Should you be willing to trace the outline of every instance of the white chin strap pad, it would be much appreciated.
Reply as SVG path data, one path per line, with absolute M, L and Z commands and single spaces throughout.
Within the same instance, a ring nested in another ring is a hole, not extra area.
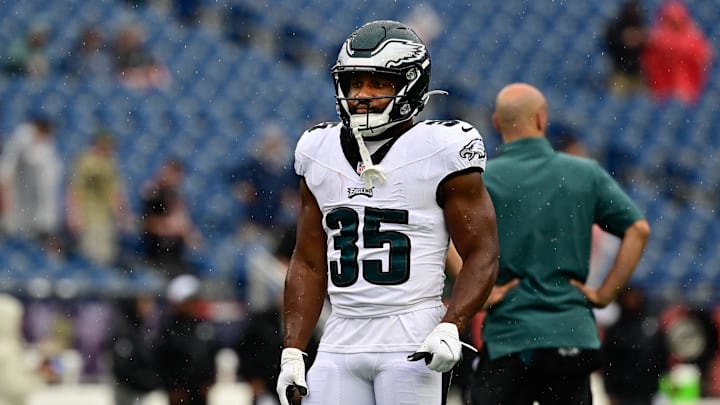
M 376 180 L 383 184 L 386 180 L 382 166 L 373 164 L 370 154 L 365 144 L 360 130 L 354 127 L 352 130 L 356 141 L 358 145 L 359 150 L 364 167 L 361 177 L 365 183 L 365 187 L 369 189 L 373 187 L 373 181 Z
M 386 113 L 370 113 L 368 114 L 355 114 L 350 116 L 350 126 L 351 128 L 359 130 L 364 137 L 370 137 L 378 135 L 384 132 L 388 128 L 387 123 L 388 125 L 389 118 Z

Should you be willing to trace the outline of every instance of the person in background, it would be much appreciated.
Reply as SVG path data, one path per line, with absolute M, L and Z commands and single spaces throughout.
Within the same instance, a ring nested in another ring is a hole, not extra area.
M 606 47 L 612 63 L 612 73 L 610 79 L 610 89 L 617 94 L 629 94 L 644 88 L 645 82 L 640 63 L 640 56 L 645 46 L 648 34 L 647 24 L 645 20 L 645 16 L 639 2 L 635 0 L 629 0 L 622 4 L 620 11 L 609 23 L 606 27 L 605 34 Z
M 0 185 L 2 189 L 3 226 L 6 234 L 36 240 L 52 252 L 58 251 L 62 244 L 59 238 L 61 219 L 60 200 L 64 167 L 57 148 L 53 123 L 48 117 L 36 115 L 16 128 L 4 145 L 0 161 Z
M 169 405 L 207 405 L 208 391 L 215 381 L 215 366 L 214 361 L 217 350 L 214 329 L 201 312 L 202 304 L 200 297 L 201 283 L 194 275 L 185 274 L 172 279 L 167 286 L 166 295 L 168 306 L 160 321 L 158 335 L 154 344 L 154 355 L 163 389 L 168 393 Z
M 645 295 L 639 287 L 629 286 L 620 292 L 616 300 L 619 306 L 620 315 L 616 322 L 606 327 L 602 345 L 603 363 L 601 368 L 605 389 L 613 405 L 652 405 L 659 388 L 660 379 L 669 369 L 669 348 L 658 316 L 649 315 Z
M 141 191 L 142 209 L 142 215 L 141 220 L 146 257 L 151 265 L 155 266 L 164 276 L 171 278 L 181 274 L 190 273 L 194 271 L 184 257 L 188 248 L 202 244 L 202 236 L 195 226 L 190 215 L 181 187 L 185 177 L 185 167 L 182 162 L 171 157 L 165 161 L 151 180 L 143 184 Z
M 110 77 L 113 73 L 114 68 L 113 61 L 108 44 L 106 43 L 104 31 L 100 27 L 94 26 L 87 26 L 81 33 L 75 45 L 63 62 L 63 68 L 68 75 L 84 80 L 88 80 L 103 77 Z
M 144 41 L 144 31 L 140 25 L 130 25 L 121 26 L 111 47 L 111 54 L 115 63 L 114 68 L 115 74 L 126 87 L 142 89 L 147 88 L 165 88 L 170 84 L 172 75 L 166 65 L 156 58 L 148 49 Z
M 458 120 L 412 121 L 436 91 L 430 91 L 430 58 L 426 46 L 410 27 L 396 21 L 383 20 L 366 23 L 351 34 L 342 46 L 332 73 L 335 85 L 337 110 L 342 122 L 318 124 L 304 132 L 295 149 L 295 168 L 300 180 L 300 204 L 296 243 L 285 280 L 284 301 L 284 341 L 277 390 L 282 405 L 302 395 L 304 405 L 337 404 L 352 405 L 379 404 L 438 405 L 443 401 L 442 373 L 452 370 L 461 356 L 460 334 L 490 293 L 496 276 L 498 250 L 494 211 L 482 179 L 486 156 L 482 137 L 472 125 Z M 442 303 L 446 256 L 451 239 L 463 262 L 447 306 Z M 333 310 L 325 323 L 316 359 L 305 377 L 304 351 L 316 329 L 327 294 Z
M 239 356 L 240 364 L 238 371 L 240 379 L 248 382 L 251 386 L 255 397 L 253 405 L 277 405 L 280 401 L 274 389 L 276 385 L 279 371 L 277 360 L 281 355 L 284 336 L 282 322 L 283 291 L 282 286 L 283 278 L 276 283 L 266 282 L 265 290 L 269 304 L 258 309 L 252 307 L 249 302 L 247 322 L 238 340 L 236 351 Z M 273 260 L 268 261 L 265 265 L 266 273 L 285 275 L 294 248 L 296 232 L 295 228 L 291 227 L 280 236 L 280 241 L 272 255 Z M 308 345 L 306 367 L 311 366 L 316 356 L 321 328 L 317 327 Z
M 34 370 L 28 363 L 25 348 L 24 338 L 22 334 L 22 323 L 24 311 L 22 302 L 15 297 L 7 294 L 0 294 L 0 405 L 26 405 L 32 393 L 42 388 L 46 380 L 40 368 Z
M 67 226 L 81 255 L 97 264 L 104 265 L 115 265 L 118 258 L 120 232 L 129 232 L 133 230 L 133 220 L 122 176 L 114 156 L 114 141 L 109 133 L 101 131 L 95 135 L 89 148 L 77 158 L 70 174 L 70 180 L 67 192 Z
M 492 122 L 504 140 L 495 158 L 488 162 L 484 177 L 496 211 L 500 251 L 500 266 L 497 283 L 485 305 L 487 312 L 482 330 L 483 345 L 471 390 L 473 404 L 532 405 L 536 400 L 540 405 L 555 404 L 591 404 L 590 374 L 600 366 L 600 340 L 592 307 L 604 307 L 613 301 L 632 275 L 641 257 L 650 234 L 649 225 L 636 205 L 605 170 L 592 160 L 554 151 L 545 135 L 548 122 L 548 107 L 544 95 L 536 88 L 526 83 L 513 83 L 502 88 L 497 95 Z M 591 248 L 593 223 L 622 240 L 611 268 L 598 288 L 587 286 Z
M 649 90 L 654 99 L 660 102 L 676 99 L 687 105 L 694 105 L 699 99 L 706 86 L 713 55 L 712 44 L 693 20 L 686 5 L 681 0 L 665 0 L 658 7 L 655 21 L 650 30 L 646 45 L 641 56 L 641 63 Z
M 431 46 L 437 37 L 444 29 L 441 17 L 431 4 L 421 2 L 412 6 L 407 14 L 401 22 L 412 28 L 424 42 L 427 46 Z
M 42 78 L 47 76 L 50 72 L 52 68 L 49 53 L 48 41 L 49 37 L 49 27 L 45 21 L 36 21 L 30 27 L 26 34 L 16 39 L 8 50 L 6 56 L 3 57 L 5 71 L 13 76 L 19 75 L 34 78 Z
M 292 151 L 288 144 L 288 138 L 278 125 L 271 124 L 266 127 L 246 160 L 232 170 L 231 177 L 235 196 L 243 206 L 246 219 L 240 224 L 245 238 L 255 241 L 263 241 L 272 251 L 278 242 L 277 236 L 295 222 L 298 199 L 296 188 L 298 179 L 292 168 Z
M 115 405 L 141 405 L 148 392 L 161 388 L 162 384 L 153 352 L 154 337 L 157 332 L 157 318 L 158 312 L 155 299 L 151 296 L 139 295 L 138 296 L 118 299 L 115 309 L 115 315 L 111 333 L 112 373 L 115 380 L 114 389 Z

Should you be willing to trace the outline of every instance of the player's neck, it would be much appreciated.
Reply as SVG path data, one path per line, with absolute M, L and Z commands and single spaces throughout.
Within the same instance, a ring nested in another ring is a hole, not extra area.
M 408 131 L 414 124 L 412 119 L 398 124 L 390 128 L 383 134 L 383 138 L 393 138 L 401 135 Z

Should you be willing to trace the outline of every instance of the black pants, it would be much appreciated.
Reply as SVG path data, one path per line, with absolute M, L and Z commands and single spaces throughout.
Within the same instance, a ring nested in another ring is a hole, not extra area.
M 592 396 L 590 382 L 590 375 L 595 366 L 593 356 L 582 356 L 568 366 L 568 358 L 552 359 L 557 355 L 557 349 L 543 349 L 534 351 L 535 356 L 521 356 L 516 353 L 490 361 L 486 351 L 481 352 L 478 367 L 473 376 L 470 387 L 471 401 L 472 405 L 532 405 L 535 400 L 541 405 L 555 404 L 560 405 L 592 405 Z

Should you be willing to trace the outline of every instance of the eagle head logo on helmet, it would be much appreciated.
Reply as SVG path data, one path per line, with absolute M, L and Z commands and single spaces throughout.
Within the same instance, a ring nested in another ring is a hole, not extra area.
M 376 137 L 391 127 L 414 117 L 425 107 L 430 79 L 430 56 L 423 42 L 411 28 L 397 21 L 381 20 L 365 24 L 350 35 L 341 47 L 336 64 L 331 70 L 335 86 L 337 111 L 343 123 L 347 128 L 359 131 L 364 138 Z M 370 112 L 359 114 L 351 114 L 343 78 L 346 75 L 355 72 L 369 72 L 395 75 L 399 84 L 395 94 L 382 112 Z

